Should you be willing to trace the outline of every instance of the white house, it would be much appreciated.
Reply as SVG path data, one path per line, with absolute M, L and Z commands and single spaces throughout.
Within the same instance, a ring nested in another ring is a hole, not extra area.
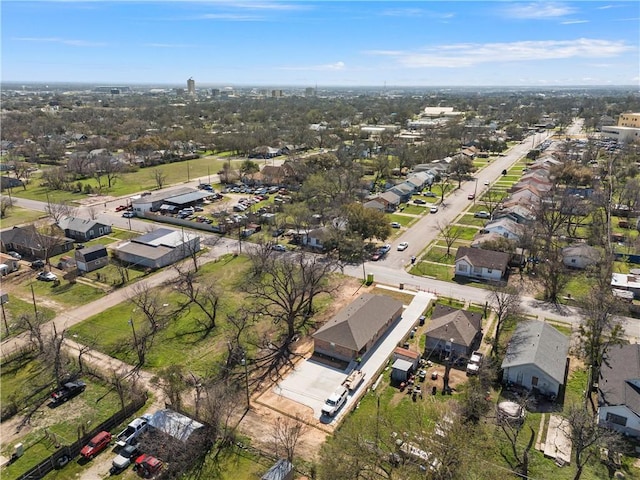
M 519 240 L 523 233 L 523 228 L 521 225 L 507 217 L 501 217 L 487 223 L 480 233 L 496 233 L 508 239 L 515 240 Z
M 598 413 L 600 425 L 611 428 L 627 435 L 640 436 L 640 345 L 636 344 L 612 346 L 608 350 L 600 368 L 598 383 Z
M 490 280 L 500 280 L 506 272 L 510 257 L 507 253 L 468 247 L 459 247 L 457 251 L 455 263 L 455 275 Z
M 581 244 L 572 245 L 562 249 L 562 256 L 564 265 L 572 268 L 583 269 L 598 262 L 600 258 L 599 251 L 595 248 L 583 243 Z
M 561 395 L 565 384 L 568 365 L 567 355 L 569 346 L 569 339 L 549 324 L 535 320 L 530 320 L 519 323 L 508 345 L 504 359 L 501 366 L 503 370 L 503 382 L 508 382 L 525 387 L 529 390 L 536 390 L 543 394 Z

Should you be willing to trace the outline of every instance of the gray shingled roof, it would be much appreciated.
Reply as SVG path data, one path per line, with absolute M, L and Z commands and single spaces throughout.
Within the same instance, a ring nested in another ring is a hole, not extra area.
M 97 225 L 100 226 L 107 226 L 102 223 L 95 220 L 92 220 L 75 217 L 66 217 L 61 219 L 58 223 L 59 227 L 64 230 L 69 230 L 86 233 Z
M 427 337 L 445 340 L 453 339 L 453 344 L 470 346 L 481 327 L 481 314 L 476 312 L 472 312 L 459 309 L 440 304 L 436 304 L 433 311 L 430 323 L 426 330 Z
M 600 368 L 600 376 L 598 384 L 598 400 L 600 405 L 624 405 L 640 416 L 640 344 L 630 344 L 610 347 Z
M 402 302 L 391 297 L 366 293 L 342 309 L 313 335 L 316 338 L 356 351 L 361 350 L 379 331 L 384 324 L 402 308 Z
M 519 323 L 509 343 L 502 365 L 502 369 L 526 365 L 534 365 L 550 376 L 560 384 L 564 384 L 566 361 L 570 339 L 545 322 L 531 320 Z
M 481 249 L 482 248 L 459 247 L 456 254 L 456 262 L 464 257 L 466 257 L 470 264 L 475 267 L 482 267 L 504 271 L 508 264 L 510 257 L 507 253 Z

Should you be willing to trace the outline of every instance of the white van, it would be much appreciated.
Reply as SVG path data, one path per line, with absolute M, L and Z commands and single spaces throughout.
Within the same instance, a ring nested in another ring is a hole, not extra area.
M 322 413 L 328 416 L 333 417 L 346 401 L 348 396 L 349 391 L 345 386 L 341 386 L 325 401 L 325 405 L 322 407 Z

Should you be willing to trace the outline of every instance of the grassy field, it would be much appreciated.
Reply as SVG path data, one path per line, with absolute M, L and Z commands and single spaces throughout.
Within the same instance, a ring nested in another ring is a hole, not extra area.
M 450 281 L 453 277 L 453 268 L 448 266 L 427 262 L 419 262 L 411 268 L 410 273 L 416 275 L 426 276 L 435 278 L 441 280 Z
M 435 246 L 430 248 L 422 258 L 423 261 L 426 261 L 438 263 L 445 263 L 451 265 L 455 265 L 455 250 L 453 247 L 450 251 L 448 256 L 446 248 Z
M 11 295 L 9 301 L 4 305 L 4 309 L 9 327 L 10 334 L 14 335 L 19 333 L 23 330 L 18 329 L 16 323 L 19 317 L 24 314 L 33 315 L 34 311 L 33 302 L 29 302 L 16 297 L 15 295 Z M 49 321 L 55 317 L 56 313 L 53 309 L 40 305 L 36 304 L 38 311 L 43 322 Z M 2 338 L 5 339 L 5 326 L 3 323 L 2 328 Z
M 54 282 L 48 282 L 38 281 L 34 279 L 23 283 L 17 288 L 22 298 L 28 298 L 31 294 L 31 285 L 33 289 L 36 298 L 45 297 L 65 306 L 74 307 L 89 303 L 99 298 L 104 295 L 104 291 L 85 284 L 79 283 L 72 284 L 62 279 L 58 286 L 54 286 Z
M 478 227 L 483 227 L 487 223 L 488 219 L 476 218 L 472 214 L 468 213 L 457 218 L 455 223 L 457 224 Z
M 156 189 L 155 170 L 160 170 L 166 176 L 165 184 L 169 185 L 199 178 L 205 178 L 210 174 L 214 174 L 220 170 L 225 162 L 214 157 L 205 157 L 197 159 L 161 165 L 154 167 L 139 169 L 133 172 L 120 174 L 110 190 L 103 186 L 103 194 L 113 196 L 124 196 L 147 190 L 152 190 Z M 70 192 L 52 191 L 41 185 L 42 181 L 41 176 L 35 175 L 25 190 L 14 189 L 14 195 L 18 197 L 42 201 L 47 201 L 47 194 L 52 202 L 73 202 L 85 198 L 85 194 L 75 194 Z M 97 183 L 95 179 L 80 180 L 82 184 L 97 187 Z M 107 181 L 103 179 L 103 185 Z
M 6 216 L 1 219 L 2 228 L 7 228 L 26 223 L 31 223 L 46 216 L 43 212 L 31 210 L 16 206 L 13 206 L 7 210 Z

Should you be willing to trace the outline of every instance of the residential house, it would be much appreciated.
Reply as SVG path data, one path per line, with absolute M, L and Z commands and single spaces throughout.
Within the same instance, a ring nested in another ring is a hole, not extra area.
M 206 433 L 205 425 L 187 416 L 170 409 L 163 409 L 155 412 L 150 418 L 148 423 L 150 432 L 155 433 L 160 433 L 182 443 L 189 443 L 199 436 Z M 175 445 L 169 445 L 169 448 L 175 448 Z M 171 454 L 168 450 L 164 455 Z M 163 458 L 170 458 L 166 456 Z
M 619 290 L 623 290 L 632 292 L 635 298 L 640 298 L 640 275 L 633 274 L 613 273 L 611 283 L 612 288 Z
M 324 226 L 308 231 L 303 237 L 302 244 L 313 249 L 324 250 L 328 241 L 332 237 L 330 228 Z
M 10 177 L 7 175 L 0 175 L 0 190 L 10 189 L 15 188 L 24 187 L 24 182 L 19 179 L 14 177 Z
M 277 166 L 265 165 L 260 172 L 256 177 L 260 176 L 262 183 L 266 185 L 279 185 L 283 183 L 285 178 L 285 172 L 283 166 Z
M 640 436 L 640 344 L 635 344 L 609 346 L 601 365 L 597 384 L 598 400 L 598 417 L 600 426 L 611 428 L 624 434 L 636 437 Z
M 414 189 L 416 191 L 420 191 L 426 186 L 432 184 L 432 176 L 424 172 L 416 172 L 407 178 L 406 183 L 410 184 Z
M 381 212 L 385 212 L 386 210 L 386 204 L 378 199 L 377 198 L 368 201 L 363 204 L 363 207 L 369 209 L 376 210 Z
M 544 193 L 548 192 L 552 189 L 552 185 L 551 181 L 536 174 L 533 172 L 522 178 L 516 183 L 511 187 L 510 191 L 515 192 L 523 188 L 528 187 L 533 187 L 539 192 Z
M 426 332 L 425 356 L 437 355 L 443 358 L 453 354 L 453 359 L 468 358 L 472 352 L 479 347 L 482 337 L 482 313 L 459 309 L 436 303 L 432 312 L 431 321 L 427 327 Z
M 169 265 L 188 257 L 200 250 L 200 237 L 187 231 L 177 231 L 165 228 L 160 228 L 122 243 L 114 251 L 114 255 L 120 260 L 127 263 L 155 269 Z
M 109 259 L 106 247 L 103 245 L 95 245 L 76 250 L 74 256 L 77 267 L 80 272 L 90 272 L 101 268 L 109 263 Z
M 489 244 L 504 246 L 503 245 L 511 244 L 515 245 L 515 242 L 507 239 L 501 235 L 497 233 L 493 232 L 494 233 L 485 233 L 476 235 L 473 240 L 471 244 L 471 248 L 484 248 L 487 250 L 497 250 L 494 248 L 485 248 L 484 245 Z M 501 251 L 505 249 L 500 248 Z
M 109 234 L 113 231 L 111 225 L 104 224 L 95 220 L 89 220 L 70 216 L 61 219 L 58 223 L 58 225 L 64 232 L 66 236 L 80 242 L 88 241 L 101 236 Z
M 561 252 L 563 260 L 563 264 L 568 267 L 579 269 L 584 269 L 597 263 L 600 259 L 600 252 L 595 248 L 584 243 L 564 247 Z
M 502 279 L 506 272 L 510 257 L 508 253 L 486 250 L 479 248 L 463 247 L 459 247 L 457 251 L 455 263 L 455 275 L 460 276 L 498 281 Z
M 486 224 L 481 231 L 481 233 L 497 233 L 508 239 L 515 240 L 519 240 L 523 233 L 523 229 L 521 225 L 507 217 L 502 217 L 492 220 Z
M 400 347 L 395 347 L 397 348 L 393 351 L 392 358 L 393 361 L 400 359 L 410 362 L 414 370 L 418 368 L 421 355 L 417 352 L 412 351 L 408 349 Z
M 558 397 L 562 396 L 568 370 L 568 361 L 569 338 L 547 323 L 535 320 L 527 320 L 519 323 L 509 342 L 505 356 L 501 366 L 503 373 L 503 382 L 516 384 L 529 390 Z
M 410 184 L 404 182 L 390 188 L 389 190 L 397 195 L 400 199 L 400 203 L 405 203 L 410 200 L 412 195 L 415 191 L 414 187 Z
M 506 205 L 501 209 L 496 210 L 493 216 L 494 220 L 502 217 L 506 217 L 514 221 L 519 224 L 527 225 L 531 223 L 535 220 L 535 214 L 531 205 L 524 202 L 522 203 L 518 203 Z
M 16 226 L 9 230 L 4 231 L 0 233 L 0 245 L 2 250 L 6 252 L 11 251 L 15 251 L 26 257 L 44 259 L 64 253 L 73 249 L 74 245 L 74 240 L 63 236 L 50 235 L 37 231 L 33 225 L 29 225 L 22 227 Z
M 522 199 L 526 203 L 532 205 L 538 205 L 542 197 L 542 193 L 534 186 L 531 185 L 527 185 L 513 192 L 509 197 L 509 202 L 517 202 Z
M 390 326 L 400 318 L 403 307 L 402 302 L 389 296 L 365 293 L 342 309 L 313 334 L 315 352 L 335 359 L 349 362 L 363 355 L 386 333 Z

